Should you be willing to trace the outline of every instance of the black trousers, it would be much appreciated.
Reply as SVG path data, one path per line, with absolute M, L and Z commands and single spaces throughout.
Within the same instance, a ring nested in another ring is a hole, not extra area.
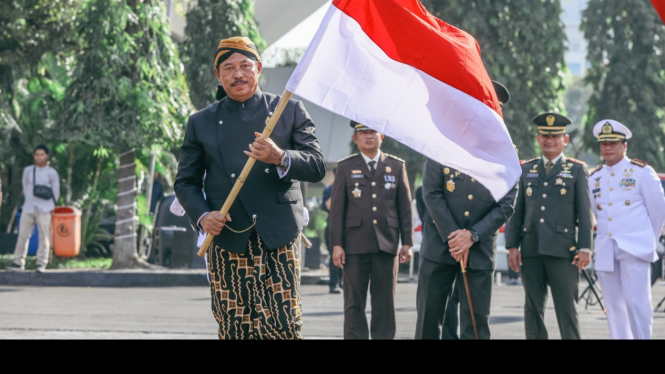
M 550 256 L 539 255 L 534 257 L 522 258 L 523 265 L 521 270 L 522 280 L 525 291 L 525 330 L 527 339 L 548 339 L 548 335 L 544 320 L 544 313 L 547 302 L 548 292 L 548 284 L 551 290 L 556 315 L 562 339 L 580 339 L 580 334 L 577 307 L 579 274 L 577 267 L 573 265 L 571 259 L 561 258 Z
M 442 264 L 423 259 L 421 259 L 419 274 L 417 296 L 417 308 L 416 339 L 442 339 L 440 327 L 441 316 L 445 313 L 456 282 L 459 284 L 460 313 L 460 339 L 476 339 L 472 323 L 469 304 L 460 265 Z M 490 339 L 490 333 L 489 324 L 493 271 L 467 269 L 467 275 L 477 326 L 479 339 Z
M 453 286 L 453 290 L 450 298 L 444 312 L 443 310 L 441 325 L 442 325 L 441 340 L 459 340 L 458 330 L 459 320 L 458 312 L 459 308 L 460 282 L 455 282 Z M 464 287 L 463 283 L 461 287 Z
M 394 300 L 398 269 L 398 257 L 388 253 L 381 252 L 373 254 L 346 254 L 346 262 L 343 269 L 344 319 L 344 339 L 369 339 L 371 334 L 371 339 L 394 339 L 396 330 Z M 369 329 L 365 312 L 368 290 L 371 297 L 371 324 Z
M 329 231 L 329 227 L 327 224 L 324 233 L 326 242 L 326 246 L 329 252 L 330 257 L 329 262 L 329 285 L 330 289 L 334 288 L 341 285 L 342 277 L 342 270 L 334 264 L 333 259 L 333 246 L 331 245 Z

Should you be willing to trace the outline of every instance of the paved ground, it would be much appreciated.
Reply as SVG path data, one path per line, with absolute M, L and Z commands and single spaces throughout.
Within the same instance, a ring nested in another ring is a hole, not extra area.
M 216 339 L 216 325 L 210 312 L 208 288 L 202 287 L 172 288 L 84 288 L 16 287 L 0 286 L 0 339 L 37 339 L 44 338 L 67 339 Z M 304 320 L 304 336 L 310 338 L 342 338 L 342 296 L 327 294 L 327 286 L 305 285 L 302 289 Z M 503 286 L 494 288 L 492 311 L 492 327 L 493 339 L 520 339 L 524 337 L 522 307 L 524 294 L 521 286 Z M 397 338 L 410 339 L 414 336 L 415 320 L 415 299 L 416 283 L 399 283 L 397 289 Z M 605 317 L 597 306 L 591 306 L 585 311 L 583 302 L 580 309 L 583 338 L 606 339 L 608 335 Z M 665 314 L 662 307 L 654 319 L 654 338 L 665 339 Z M 554 312 L 550 304 L 546 313 L 546 321 L 552 338 L 559 338 Z M 656 284 L 653 288 L 654 304 L 665 296 L 665 286 Z

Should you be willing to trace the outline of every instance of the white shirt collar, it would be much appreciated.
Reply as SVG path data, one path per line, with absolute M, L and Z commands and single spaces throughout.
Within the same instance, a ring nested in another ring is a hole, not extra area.
M 552 160 L 551 160 L 553 165 L 556 165 L 558 161 L 562 158 L 563 154 L 562 152 L 561 154 L 560 154 Z M 548 158 L 543 155 L 542 157 L 544 165 L 545 163 L 546 165 L 548 161 L 551 161 Z
M 632 161 L 626 156 L 624 156 L 624 158 L 616 164 L 612 166 L 606 165 L 609 171 L 612 171 L 614 167 L 615 168 L 621 169 L 622 165 L 625 165 L 627 162 L 628 164 Z
M 374 158 L 371 159 L 363 153 L 361 151 L 361 155 L 368 166 L 369 169 L 369 162 L 374 161 L 376 162 L 375 167 L 376 168 L 378 167 L 379 159 L 380 161 L 381 151 L 379 150 Z

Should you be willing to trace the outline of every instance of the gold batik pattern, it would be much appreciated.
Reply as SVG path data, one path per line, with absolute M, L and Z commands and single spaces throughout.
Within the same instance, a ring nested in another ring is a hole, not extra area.
M 300 285 L 300 255 L 298 241 L 294 240 L 287 245 L 277 249 L 266 249 L 256 230 L 252 230 L 248 244 L 248 250 L 241 254 L 230 253 L 216 246 L 209 252 L 208 261 L 212 299 L 212 312 L 219 325 L 218 334 L 220 339 L 301 339 L 301 302 L 299 289 Z

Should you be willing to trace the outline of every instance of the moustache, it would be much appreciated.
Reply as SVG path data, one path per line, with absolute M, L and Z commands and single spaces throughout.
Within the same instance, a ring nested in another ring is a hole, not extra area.
M 237 80 L 231 85 L 234 86 L 239 83 L 248 84 L 248 81 L 244 80 Z

